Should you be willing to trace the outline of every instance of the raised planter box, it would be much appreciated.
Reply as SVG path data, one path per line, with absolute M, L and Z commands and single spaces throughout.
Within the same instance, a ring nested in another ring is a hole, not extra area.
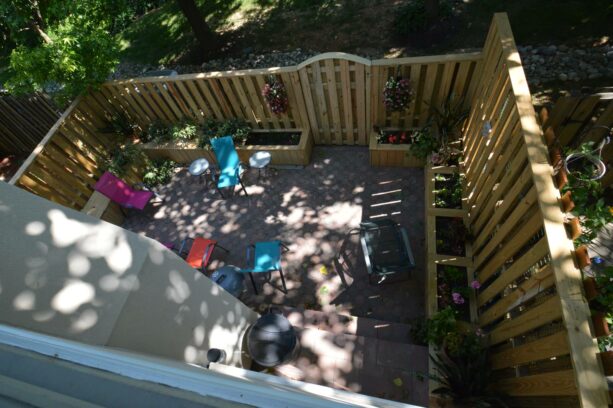
M 377 142 L 377 133 L 373 131 L 370 136 L 369 144 L 370 160 L 371 166 L 380 167 L 422 167 L 425 165 L 425 161 L 414 156 L 410 150 L 411 144 L 381 144 Z M 391 129 L 384 129 L 384 131 L 389 130 L 393 130 Z
M 251 155 L 258 151 L 266 151 L 271 153 L 272 157 L 271 165 L 299 165 L 303 166 L 310 163 L 313 145 L 313 138 L 309 128 L 301 130 L 297 129 L 269 130 L 254 130 L 253 133 L 274 132 L 301 132 L 300 140 L 298 145 L 257 145 L 237 146 L 236 150 L 242 162 L 247 163 Z M 157 145 L 150 143 L 141 145 L 141 149 L 150 159 L 169 159 L 184 165 L 188 165 L 193 161 L 199 158 L 205 158 L 212 163 L 216 163 L 216 159 L 212 150 L 203 149 L 198 147 L 196 142 L 189 142 L 191 143 L 180 145 L 175 144 Z

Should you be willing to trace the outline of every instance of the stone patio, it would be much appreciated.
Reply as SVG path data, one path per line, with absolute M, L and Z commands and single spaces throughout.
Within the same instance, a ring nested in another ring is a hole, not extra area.
M 226 263 L 246 268 L 246 247 L 254 242 L 279 239 L 291 248 L 282 258 L 288 293 L 283 293 L 278 271 L 273 273 L 268 282 L 263 274 L 255 276 L 259 294 L 255 294 L 248 278 L 240 300 L 262 313 L 272 305 L 281 306 L 292 313 L 322 313 L 327 324 L 299 324 L 295 320 L 302 347 L 298 359 L 276 371 L 278 375 L 408 402 L 427 403 L 427 382 L 419 374 L 427 371 L 427 348 L 411 344 L 407 322 L 425 315 L 424 185 L 422 169 L 394 168 L 370 168 L 368 148 L 362 147 L 327 147 L 314 148 L 312 163 L 304 168 L 279 168 L 258 179 L 257 171 L 247 171 L 243 178 L 250 197 L 238 191 L 224 201 L 214 187 L 201 183 L 182 168 L 169 184 L 158 191 L 163 201 L 148 207 L 144 212 L 131 214 L 124 224 L 125 228 L 164 242 L 199 236 L 214 238 L 231 253 L 215 250 L 207 275 Z M 416 263 L 412 276 L 406 281 L 384 285 L 370 285 L 357 234 L 353 231 L 362 220 L 390 217 L 407 228 Z M 353 315 L 352 329 L 337 321 Z M 381 327 L 389 329 L 384 336 Z

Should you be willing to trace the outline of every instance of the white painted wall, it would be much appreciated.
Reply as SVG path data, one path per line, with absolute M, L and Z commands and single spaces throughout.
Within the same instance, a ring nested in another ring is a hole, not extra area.
M 116 226 L 53 203 L 5 183 L 0 184 L 0 323 L 90 344 L 109 346 L 200 365 L 206 364 L 206 351 L 212 347 L 225 349 L 231 365 L 241 365 L 240 347 L 246 327 L 257 319 L 257 314 L 154 240 L 135 234 Z

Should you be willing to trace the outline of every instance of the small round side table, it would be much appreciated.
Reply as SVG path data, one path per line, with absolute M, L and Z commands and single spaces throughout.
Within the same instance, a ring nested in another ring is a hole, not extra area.
M 188 170 L 190 174 L 190 175 L 198 177 L 204 175 L 209 171 L 210 165 L 210 164 L 207 159 L 203 158 L 199 158 L 199 159 L 194 160 L 190 165 Z M 202 181 L 202 179 L 199 180 Z
M 272 158 L 271 153 L 266 151 L 258 151 L 250 156 L 249 160 L 249 164 L 251 168 L 258 169 L 258 180 L 260 177 L 262 169 L 266 171 L 267 167 L 270 163 Z

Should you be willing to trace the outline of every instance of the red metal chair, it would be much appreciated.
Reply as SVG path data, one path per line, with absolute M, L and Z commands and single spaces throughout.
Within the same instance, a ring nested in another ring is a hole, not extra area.
M 194 268 L 200 270 L 203 274 L 210 261 L 211 256 L 214 250 L 218 247 L 228 253 L 229 251 L 217 243 L 217 241 L 200 237 L 194 238 L 187 238 L 182 241 L 178 253 L 182 258 L 185 254 L 185 261 Z M 190 241 L 191 245 L 187 248 Z

